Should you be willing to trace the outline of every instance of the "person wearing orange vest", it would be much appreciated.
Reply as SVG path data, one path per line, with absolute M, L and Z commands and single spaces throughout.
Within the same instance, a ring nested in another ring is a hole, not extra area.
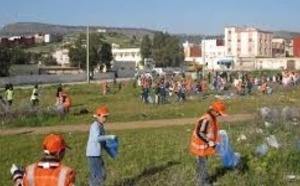
M 56 94 L 58 95 L 57 100 L 56 106 L 58 111 L 62 114 L 64 114 L 68 113 L 72 103 L 71 100 L 71 99 L 62 89 Z
M 196 170 L 197 174 L 197 180 L 200 185 L 209 185 L 208 174 L 206 168 L 207 160 L 208 156 L 215 155 L 216 151 L 215 147 L 220 141 L 219 133 L 220 127 L 217 121 L 217 117 L 222 116 L 227 116 L 226 108 L 224 102 L 220 101 L 213 101 L 209 109 L 203 116 L 199 118 L 195 126 L 192 136 L 190 146 L 190 151 L 197 156 L 197 166 Z
M 13 164 L 10 170 L 13 177 L 14 185 L 17 186 L 74 186 L 75 182 L 75 177 L 76 173 L 73 169 L 61 163 L 62 158 L 63 159 L 66 149 L 69 148 L 65 142 L 62 136 L 55 134 L 50 134 L 45 137 L 43 144 L 44 153 L 44 157 L 39 161 L 26 167 L 24 172 L 14 164 Z

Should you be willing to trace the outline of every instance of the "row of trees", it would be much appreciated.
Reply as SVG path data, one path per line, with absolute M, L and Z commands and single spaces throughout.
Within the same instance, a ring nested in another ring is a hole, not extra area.
M 184 60 L 184 52 L 179 40 L 174 36 L 169 35 L 168 33 L 158 32 L 156 34 L 155 32 L 153 39 L 150 38 L 149 35 L 145 35 L 142 39 L 141 45 L 140 50 L 141 48 L 141 53 L 142 59 L 147 58 L 153 58 L 156 63 L 157 68 L 158 67 L 176 67 L 181 66 Z
M 113 58 L 111 48 L 111 44 L 106 42 L 105 42 L 104 38 L 105 39 L 101 33 L 91 33 L 89 36 L 89 62 L 90 70 L 92 70 L 98 66 L 101 70 L 105 65 L 107 69 L 111 69 L 111 62 Z M 76 67 L 78 67 L 82 69 L 86 69 L 86 62 L 87 48 L 86 50 L 87 44 L 86 39 L 87 39 L 85 34 L 80 34 L 78 38 L 75 40 L 74 44 L 69 46 L 69 56 L 71 64 L 71 66 Z

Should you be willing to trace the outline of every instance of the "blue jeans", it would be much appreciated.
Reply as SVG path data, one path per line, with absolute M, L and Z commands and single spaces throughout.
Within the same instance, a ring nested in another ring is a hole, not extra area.
M 87 157 L 90 170 L 90 186 L 102 186 L 104 185 L 104 181 L 106 177 L 106 174 L 103 160 L 102 160 L 101 156 L 99 157 Z
M 203 185 L 208 184 L 208 175 L 206 167 L 207 161 L 207 157 L 198 156 L 197 159 L 196 175 L 196 179 L 197 183 L 201 185 L 201 186 L 205 186 Z

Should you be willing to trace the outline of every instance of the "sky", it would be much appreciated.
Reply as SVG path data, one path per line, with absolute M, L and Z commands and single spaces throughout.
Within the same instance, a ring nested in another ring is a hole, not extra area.
M 251 26 L 271 31 L 286 30 L 300 32 L 300 16 L 299 14 L 300 0 L 205 0 L 107 0 L 0 0 L 0 28 L 9 23 L 22 22 L 37 22 L 66 25 L 79 26 L 83 26 L 87 25 L 94 26 L 103 26 L 126 27 L 145 28 L 164 31 L 171 33 L 202 34 L 223 34 L 225 26 Z

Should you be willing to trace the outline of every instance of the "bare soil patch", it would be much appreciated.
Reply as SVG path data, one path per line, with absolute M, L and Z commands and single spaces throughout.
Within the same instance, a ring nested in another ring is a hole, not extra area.
M 128 129 L 149 128 L 156 128 L 161 127 L 174 126 L 190 124 L 194 124 L 197 120 L 197 118 L 180 118 L 178 119 L 165 119 L 157 120 L 139 121 L 123 122 L 107 123 L 105 127 L 107 131 L 108 130 L 124 130 Z M 18 135 L 22 134 L 26 135 L 31 134 L 31 135 L 36 134 L 45 134 L 53 132 L 58 132 L 62 133 L 67 132 L 87 132 L 90 126 L 90 122 L 86 124 L 76 125 L 62 125 L 58 126 L 40 127 L 15 128 L 13 129 L 0 129 L 0 136 L 9 135 Z M 236 115 L 231 115 L 227 117 L 220 118 L 220 122 L 228 122 L 245 121 L 250 120 L 255 118 L 255 115 L 251 114 L 234 114 Z

